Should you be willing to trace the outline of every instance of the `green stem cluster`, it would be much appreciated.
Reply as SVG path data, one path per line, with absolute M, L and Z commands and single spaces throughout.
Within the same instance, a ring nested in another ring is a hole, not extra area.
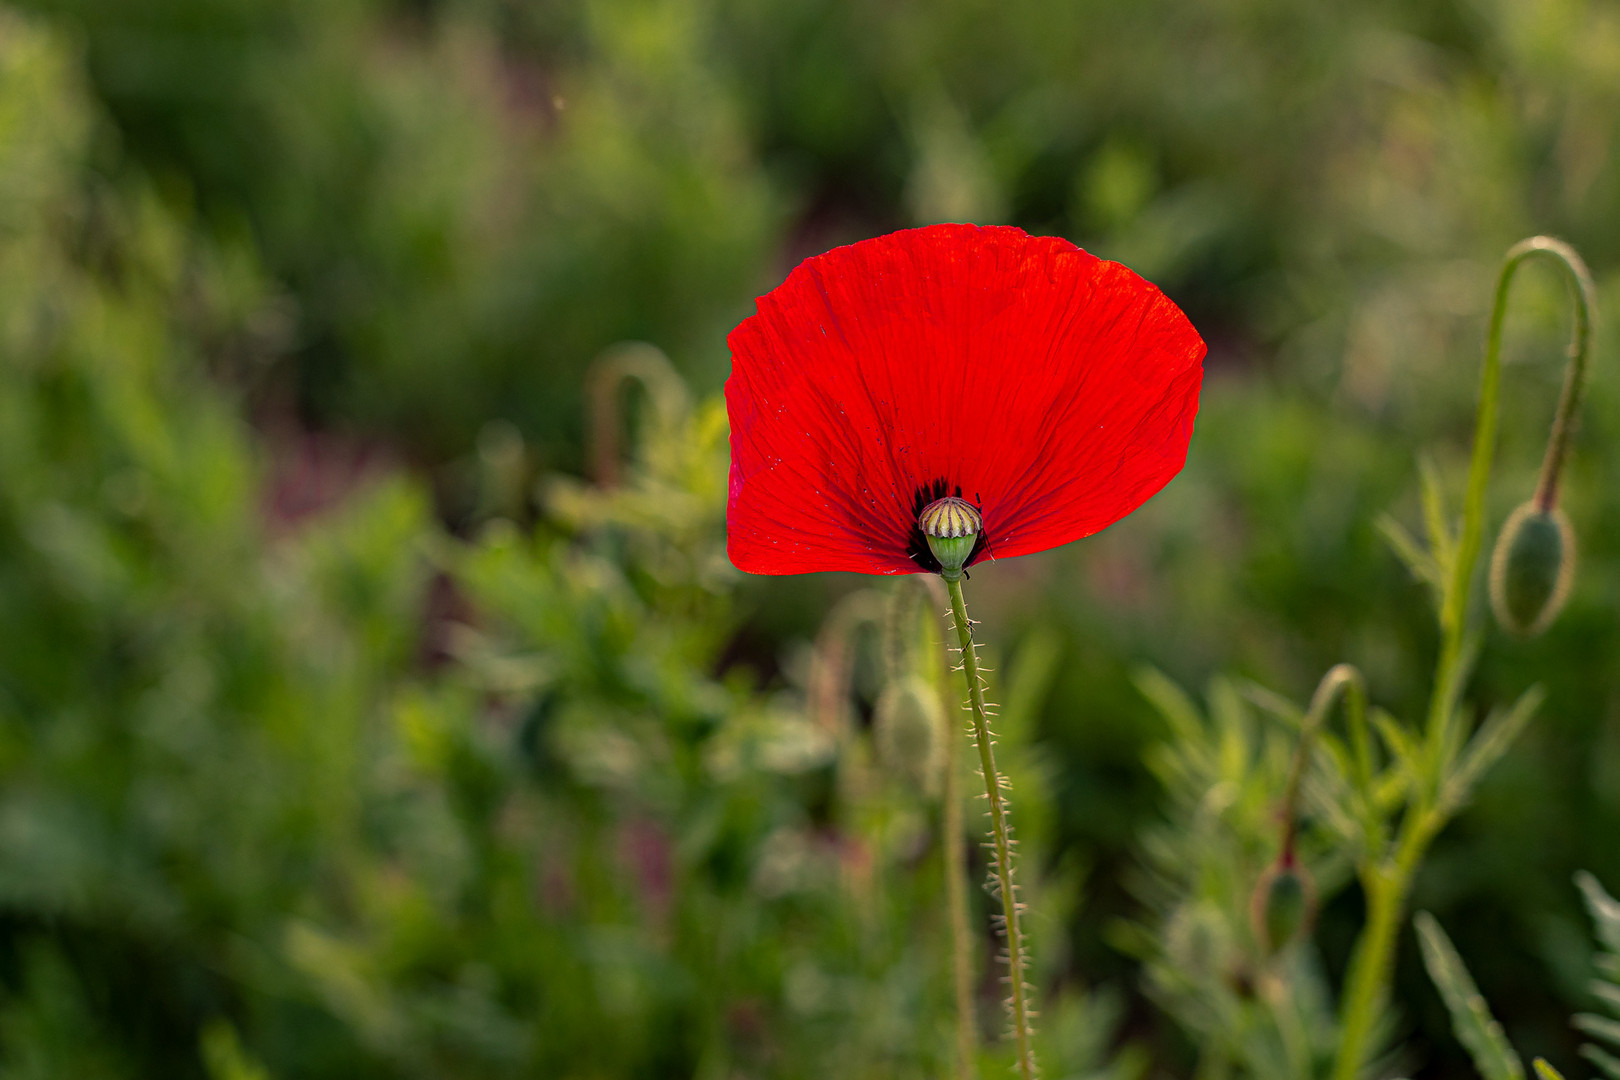
M 995 865 L 993 869 L 997 891 L 1003 907 L 1010 992 L 1009 1004 L 1019 1073 L 1022 1080 L 1033 1080 L 1036 1071 L 1030 1046 L 1029 1001 L 1024 975 L 1025 957 L 1018 904 L 1013 877 L 1013 844 L 1007 819 L 1007 804 L 1001 792 L 1002 781 L 995 764 L 978 661 L 958 575 L 945 580 L 961 650 L 962 666 L 967 683 L 969 709 L 989 806 Z
M 1544 509 L 1553 505 L 1584 385 L 1590 341 L 1593 285 L 1583 261 L 1569 245 L 1546 237 L 1533 237 L 1511 247 L 1500 270 L 1489 323 L 1462 525 L 1444 577 L 1439 606 L 1440 645 L 1415 789 L 1393 839 L 1386 841 L 1383 825 L 1369 806 L 1365 851 L 1358 870 L 1367 905 L 1366 922 L 1355 949 L 1343 999 L 1341 1037 L 1333 1080 L 1356 1080 L 1365 1064 L 1378 1014 L 1388 991 L 1396 941 L 1413 879 L 1431 841 L 1456 809 L 1445 793 L 1459 743 L 1453 726 L 1460 721 L 1458 703 L 1469 670 L 1468 626 L 1472 605 L 1472 585 L 1484 538 L 1487 494 L 1499 417 L 1502 336 L 1510 285 L 1520 264 L 1534 255 L 1550 256 L 1568 277 L 1575 300 L 1575 324 L 1564 386 L 1543 463 L 1536 499 Z

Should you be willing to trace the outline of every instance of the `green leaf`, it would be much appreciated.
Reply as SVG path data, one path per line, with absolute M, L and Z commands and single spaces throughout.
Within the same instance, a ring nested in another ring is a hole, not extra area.
M 1454 532 L 1447 524 L 1443 484 L 1437 467 L 1432 457 L 1425 455 L 1419 459 L 1419 471 L 1425 528 L 1433 558 L 1442 574 L 1448 577 L 1455 555 L 1456 542 Z
M 1499 1024 L 1495 1021 L 1461 959 L 1436 920 L 1426 912 L 1419 912 L 1413 919 L 1418 932 L 1425 966 L 1451 1014 L 1454 1032 L 1470 1054 L 1485 1080 L 1523 1080 L 1525 1074 L 1522 1061 L 1507 1041 Z
M 1246 680 L 1242 680 L 1237 683 L 1237 688 L 1244 698 L 1261 710 L 1275 716 L 1297 731 L 1303 726 L 1305 713 L 1296 703 L 1260 684 Z
M 1608 893 L 1593 875 L 1585 871 L 1575 874 L 1575 882 L 1582 893 L 1587 907 L 1593 919 L 1598 936 L 1609 951 L 1620 954 L 1620 903 Z
M 1446 719 L 1446 737 L 1441 748 L 1441 775 L 1450 775 L 1467 734 L 1467 727 L 1461 715 L 1461 695 L 1477 662 L 1484 637 L 1477 628 L 1466 632 L 1463 636 L 1456 661 L 1452 668 L 1450 678 L 1443 684 L 1440 706 Z
M 1388 514 L 1383 514 L 1375 521 L 1376 526 L 1397 556 L 1417 580 L 1426 583 L 1438 594 L 1444 587 L 1442 570 L 1439 563 L 1401 524 Z
M 1620 1047 L 1620 1021 L 1594 1014 L 1584 1013 L 1572 1017 L 1572 1025 L 1585 1033 Z
M 1593 1045 L 1587 1044 L 1580 1048 L 1581 1055 L 1596 1066 L 1611 1080 L 1620 1080 L 1620 1060 L 1612 1055 Z
M 1394 716 L 1383 709 L 1374 707 L 1369 714 L 1375 728 L 1399 771 L 1405 778 L 1407 783 L 1416 786 L 1420 785 L 1422 776 L 1421 749 L 1413 740 L 1410 734 Z
M 1413 777 L 1409 770 L 1403 766 L 1398 766 L 1387 769 L 1374 779 L 1373 800 L 1375 810 L 1382 814 L 1388 814 L 1400 806 L 1407 797 L 1411 789 Z
M 1321 751 L 1321 759 L 1327 761 L 1327 769 L 1333 777 L 1336 784 L 1347 785 L 1352 765 L 1350 752 L 1343 739 L 1333 732 L 1326 730 L 1319 730 L 1316 734 L 1315 739 Z
M 1562 1074 L 1543 1058 L 1538 1057 L 1533 1060 L 1533 1067 L 1540 1080 L 1564 1080 Z
M 1157 669 L 1144 666 L 1134 672 L 1133 679 L 1139 691 L 1157 710 L 1170 726 L 1174 735 L 1179 739 L 1190 741 L 1201 741 L 1204 735 L 1204 723 L 1201 712 L 1193 701 L 1179 685 Z
M 1593 980 L 1589 985 L 1592 992 L 1598 997 L 1613 1011 L 1620 1015 L 1620 987 L 1613 983 L 1601 980 Z
M 1254 719 L 1244 699 L 1229 679 L 1217 678 L 1212 680 L 1208 694 L 1210 717 L 1216 733 L 1216 759 L 1219 778 L 1243 784 L 1250 769 L 1257 737 Z
M 1341 774 L 1325 768 L 1304 780 L 1304 788 L 1312 814 L 1321 818 L 1326 825 L 1351 845 L 1364 845 L 1370 842 L 1360 821 L 1350 813 L 1351 790 Z M 1327 756 L 1319 753 L 1318 761 Z
M 225 1020 L 215 1020 L 205 1027 L 201 1035 L 202 1057 L 211 1080 L 270 1080 L 270 1073 L 245 1051 L 234 1028 Z
M 1545 696 L 1541 686 L 1535 685 L 1524 692 L 1511 708 L 1505 711 L 1493 710 L 1458 758 L 1456 765 L 1442 786 L 1440 805 L 1446 814 L 1454 813 L 1466 800 L 1474 787 L 1483 776 L 1507 751 L 1540 706 Z

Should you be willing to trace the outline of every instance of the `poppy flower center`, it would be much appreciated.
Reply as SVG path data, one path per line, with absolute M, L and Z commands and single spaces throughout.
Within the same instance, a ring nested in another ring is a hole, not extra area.
M 942 577 L 953 581 L 960 576 L 963 566 L 972 554 L 983 528 L 982 516 L 976 507 L 959 497 L 945 497 L 936 500 L 923 508 L 918 518 L 918 526 L 924 535 L 931 551 L 940 564 Z

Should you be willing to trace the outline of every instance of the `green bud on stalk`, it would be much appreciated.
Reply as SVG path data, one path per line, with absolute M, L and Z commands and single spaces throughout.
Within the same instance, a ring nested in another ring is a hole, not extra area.
M 1543 507 L 1535 499 L 1517 507 L 1504 525 L 1492 556 L 1490 575 L 1490 597 L 1497 621 L 1509 632 L 1525 639 L 1541 635 L 1558 615 L 1570 592 L 1576 563 L 1575 536 L 1567 518 L 1559 507 Z
M 961 498 L 947 497 L 928 504 L 919 515 L 918 524 L 927 539 L 930 549 L 941 566 L 941 576 L 950 581 L 958 579 L 966 562 L 971 556 L 983 527 L 982 518 L 976 507 Z
M 930 795 L 936 794 L 941 780 L 941 760 L 944 749 L 940 738 L 944 725 L 939 696 L 927 682 L 914 674 L 890 682 L 879 696 L 874 713 L 874 735 L 879 759 L 885 767 Z
M 1271 957 L 1307 934 L 1314 920 L 1316 907 L 1316 892 L 1312 878 L 1302 865 L 1285 853 L 1262 874 L 1251 897 L 1250 907 L 1251 929 L 1263 956 Z

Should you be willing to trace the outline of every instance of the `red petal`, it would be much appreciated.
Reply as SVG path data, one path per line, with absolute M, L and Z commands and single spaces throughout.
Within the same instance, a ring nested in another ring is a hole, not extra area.
M 726 387 L 732 451 L 728 522 L 728 552 L 739 569 L 765 575 L 837 570 L 896 574 L 924 569 L 912 556 L 918 493 L 938 481 L 977 505 L 983 514 L 987 544 L 977 557 L 1007 557 L 1044 550 L 1097 532 L 1135 509 L 1182 469 L 1201 385 L 1204 344 L 1180 310 L 1155 287 L 1119 264 L 1103 261 L 1058 238 L 1029 236 L 1017 228 L 938 224 L 868 240 L 806 260 L 728 338 L 734 366 Z

